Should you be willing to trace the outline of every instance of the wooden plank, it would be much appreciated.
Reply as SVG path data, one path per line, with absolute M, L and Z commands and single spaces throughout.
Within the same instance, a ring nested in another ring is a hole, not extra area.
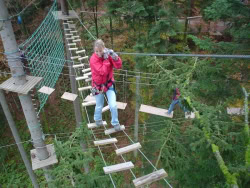
M 67 34 L 64 35 L 66 36 L 73 36 L 73 34 L 71 33 Z
M 122 163 L 110 166 L 104 167 L 103 168 L 103 169 L 106 175 L 107 174 L 108 174 L 121 171 L 127 170 L 133 168 L 134 168 L 134 164 L 131 162 L 125 162 L 127 163 Z
M 70 51 L 77 50 L 79 49 L 77 48 L 69 48 Z
M 76 45 L 76 43 L 69 43 L 68 46 L 72 46 Z
M 92 78 L 89 78 L 84 81 L 86 82 L 92 81 Z
M 67 23 L 73 23 L 73 21 L 67 21 Z
M 43 93 L 49 95 L 56 89 L 48 87 L 46 86 L 44 86 L 38 90 L 38 92 Z
M 118 102 L 117 100 L 116 104 L 117 102 L 117 108 L 120 109 L 124 110 L 126 108 L 127 104 L 127 103 Z
M 80 42 L 82 40 L 80 39 L 75 39 L 77 40 L 73 40 L 73 42 Z
M 75 30 L 71 31 L 69 32 L 71 33 L 77 33 L 77 31 Z
M 65 31 L 71 31 L 71 29 L 69 28 L 64 28 Z
M 74 56 L 70 58 L 72 59 L 71 60 L 77 59 L 81 56 Z
M 86 68 L 88 69 L 83 69 L 82 72 L 84 73 L 92 70 L 90 69 L 92 68 Z
M 96 101 L 88 101 L 90 102 L 86 102 L 82 103 L 83 108 L 84 107 L 94 105 L 96 104 Z
M 156 181 L 157 181 L 168 176 L 164 169 L 161 169 L 159 170 L 149 174 L 133 180 L 133 182 L 136 188 L 144 186 Z
M 231 115 L 243 115 L 244 113 L 244 109 L 242 108 L 238 108 L 228 107 L 227 109 L 227 113 Z
M 83 100 L 86 101 L 95 101 L 95 97 L 93 95 L 89 95 Z
M 115 151 L 117 155 L 121 155 L 135 150 L 138 149 L 140 149 L 142 147 L 140 143 L 136 143 L 131 145 L 115 150 Z
M 173 118 L 173 113 L 172 111 L 171 115 L 169 115 L 167 114 L 168 110 L 166 109 L 158 108 L 146 105 L 143 105 L 143 103 L 140 107 L 139 111 L 142 112 L 151 114 L 161 116 L 172 118 Z
M 79 38 L 81 37 L 77 35 L 78 36 L 72 36 L 74 39 Z
M 78 58 L 79 61 L 86 59 L 88 59 L 88 56 L 86 56 Z
M 110 110 L 109 105 L 105 106 L 102 110 L 102 114 L 103 113 L 109 110 L 109 108 Z
M 119 141 L 115 138 L 111 138 L 109 139 L 102 140 L 94 141 L 94 144 L 95 146 L 104 145 L 116 143 Z
M 78 95 L 71 93 L 65 92 L 61 98 L 64 99 L 72 101 L 76 101 L 74 100 L 76 99 Z
M 109 135 L 113 133 L 118 132 L 113 128 L 105 130 L 105 135 Z M 123 125 L 119 125 L 121 126 L 121 130 L 125 130 L 125 126 Z
M 74 38 L 66 38 L 66 40 L 74 40 Z
M 84 64 L 76 64 L 78 65 L 74 65 L 71 67 L 76 68 L 80 68 L 84 66 Z
M 87 87 L 78 88 L 79 92 L 80 91 L 88 90 L 92 88 L 92 86 L 85 86 Z
M 76 77 L 76 79 L 77 81 L 87 79 L 89 77 L 83 76 L 81 77 Z
M 88 76 L 92 75 L 92 72 L 90 72 L 86 73 L 83 75 Z
M 76 51 L 76 54 L 83 53 L 85 53 L 85 50 L 79 50 L 81 51 Z
M 90 129 L 95 128 L 97 127 L 96 123 L 91 123 L 89 124 L 88 125 L 89 130 Z M 107 126 L 107 122 L 105 121 L 103 121 L 103 126 Z

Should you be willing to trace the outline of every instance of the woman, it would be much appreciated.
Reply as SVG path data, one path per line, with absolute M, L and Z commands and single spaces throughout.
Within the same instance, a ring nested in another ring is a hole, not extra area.
M 118 118 L 118 112 L 116 102 L 116 94 L 114 84 L 113 68 L 120 69 L 122 66 L 122 62 L 120 57 L 112 50 L 105 48 L 105 43 L 99 39 L 94 42 L 94 52 L 90 59 L 90 66 L 92 74 L 92 92 L 95 96 L 96 102 L 94 117 L 95 122 L 98 127 L 103 125 L 102 118 L 102 110 L 104 103 L 104 93 L 107 96 L 112 118 L 111 123 L 114 128 L 117 131 L 121 130 Z

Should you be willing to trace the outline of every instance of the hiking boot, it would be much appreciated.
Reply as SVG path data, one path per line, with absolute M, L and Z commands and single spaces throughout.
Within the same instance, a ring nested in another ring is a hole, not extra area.
M 116 131 L 121 131 L 121 127 L 118 123 L 117 125 L 114 125 L 115 132 Z
M 97 127 L 99 127 L 103 126 L 103 121 L 101 120 L 97 121 L 95 121 Z

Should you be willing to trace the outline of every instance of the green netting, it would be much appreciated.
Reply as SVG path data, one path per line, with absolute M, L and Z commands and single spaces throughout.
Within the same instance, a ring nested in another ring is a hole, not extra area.
M 20 49 L 22 49 L 28 61 L 29 69 L 33 76 L 43 77 L 42 82 L 35 87 L 38 91 L 42 86 L 46 86 L 54 89 L 56 83 L 63 68 L 65 62 L 64 49 L 63 37 L 60 26 L 59 21 L 57 18 L 57 4 L 55 0 L 48 14 L 44 20 L 38 28 L 32 35 L 29 39 L 27 39 L 24 43 L 20 45 Z M 38 113 L 39 113 L 44 106 L 48 98 L 48 95 L 40 93 L 38 93 L 38 98 L 40 103 L 40 107 Z

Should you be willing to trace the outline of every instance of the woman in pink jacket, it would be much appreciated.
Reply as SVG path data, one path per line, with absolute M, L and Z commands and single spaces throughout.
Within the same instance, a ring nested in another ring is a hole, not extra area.
M 97 126 L 103 125 L 102 116 L 102 110 L 104 103 L 104 94 L 106 93 L 108 99 L 108 103 L 111 113 L 112 118 L 111 123 L 114 127 L 116 131 L 121 130 L 118 118 L 118 112 L 116 102 L 116 92 L 114 86 L 114 81 L 113 68 L 119 69 L 122 67 L 122 63 L 121 59 L 113 50 L 105 48 L 104 42 L 99 39 L 94 42 L 94 52 L 90 59 L 90 66 L 92 74 L 92 94 L 95 96 L 96 102 L 94 117 Z

